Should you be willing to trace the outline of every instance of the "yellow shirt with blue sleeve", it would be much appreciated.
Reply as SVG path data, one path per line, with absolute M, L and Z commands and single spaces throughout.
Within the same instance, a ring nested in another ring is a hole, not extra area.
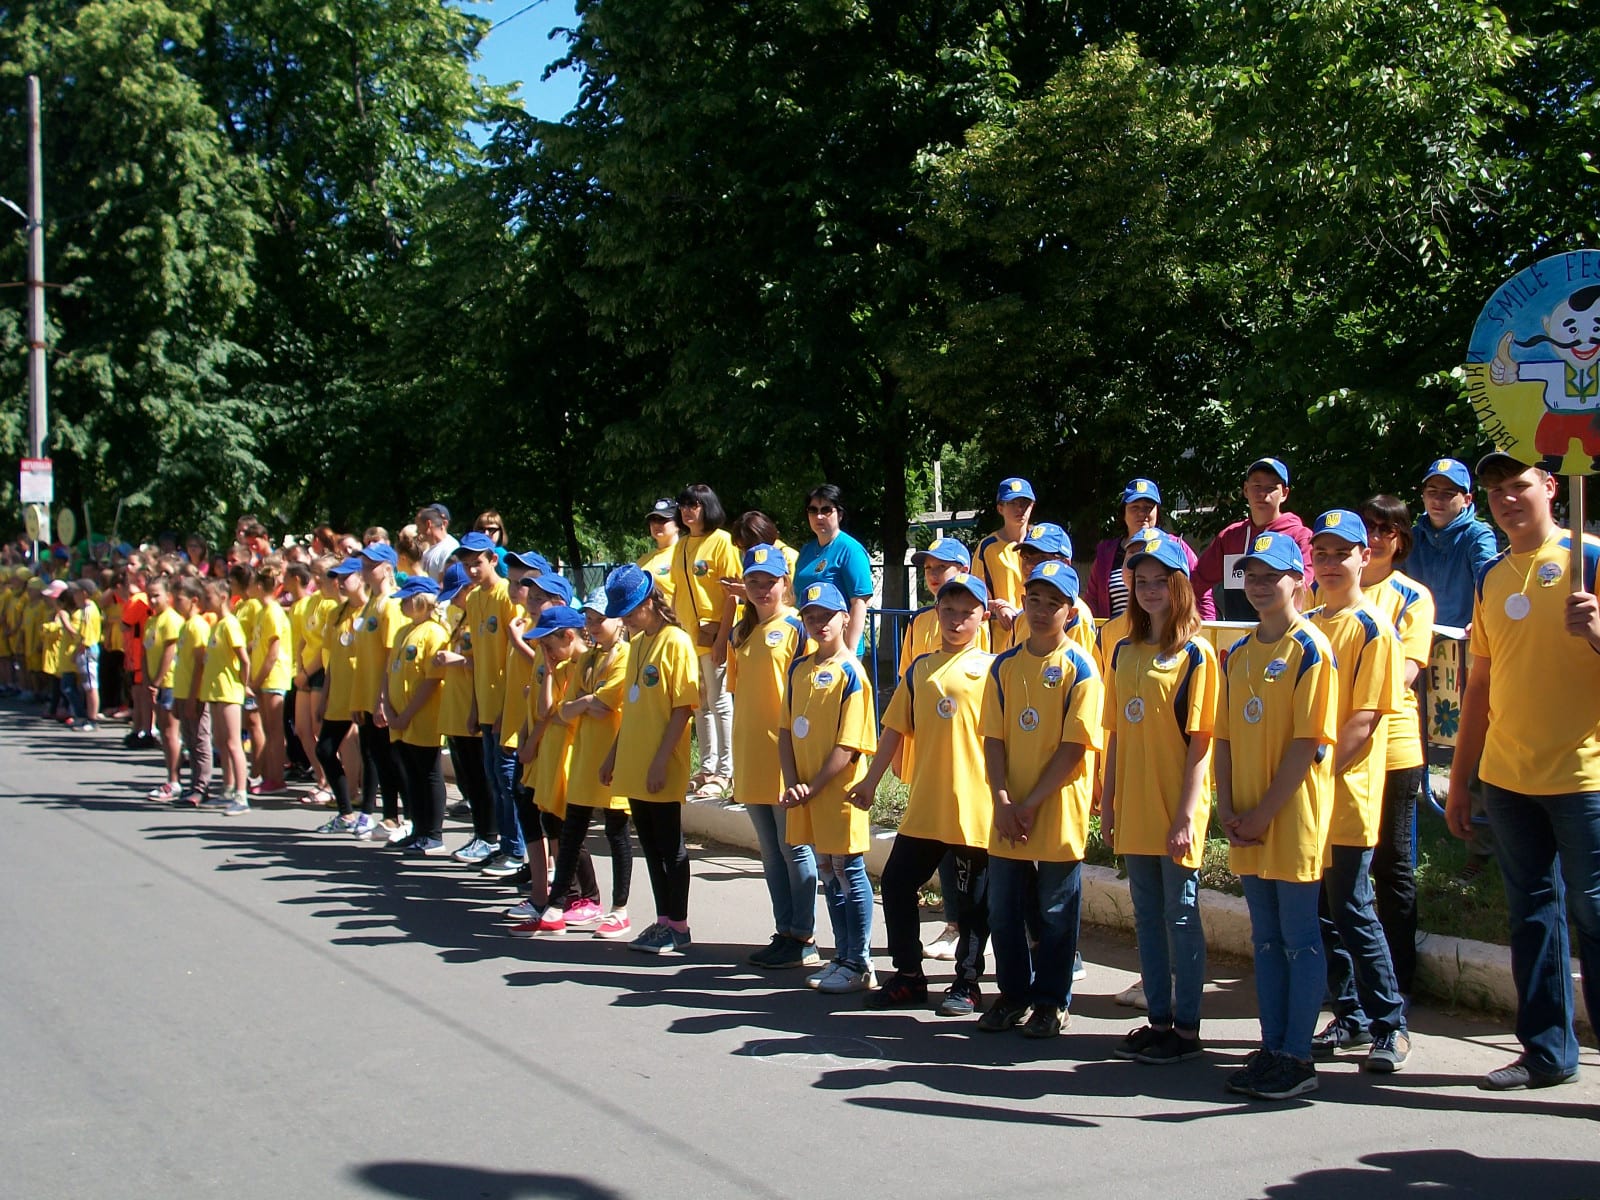
M 771 618 L 752 627 L 748 635 L 727 656 L 727 686 L 733 697 L 732 738 L 734 796 L 744 805 L 775 805 L 784 790 L 778 755 L 778 733 L 784 709 L 784 697 L 790 666 L 808 647 L 803 625 L 793 610 L 781 605 Z
M 1371 847 L 1377 845 L 1387 761 L 1387 716 L 1402 709 L 1403 670 L 1400 643 L 1388 621 L 1365 601 L 1329 615 L 1324 605 L 1306 614 L 1307 619 L 1328 638 L 1338 669 L 1337 726 L 1342 727 L 1355 712 L 1372 711 L 1381 715 L 1373 734 L 1343 771 L 1334 771 L 1334 807 L 1329 830 L 1328 846 Z
M 1366 596 L 1376 610 L 1388 619 L 1400 640 L 1404 662 L 1414 663 L 1425 673 L 1430 667 L 1436 608 L 1432 593 L 1423 585 L 1396 570 L 1366 590 Z M 1420 720 L 1420 696 L 1417 688 L 1404 688 L 1404 673 L 1400 680 L 1404 693 L 1400 711 L 1386 718 L 1387 734 L 1386 768 L 1390 771 L 1422 766 L 1424 762 Z
M 849 802 L 847 794 L 868 772 L 867 756 L 876 751 L 877 741 L 873 693 L 860 662 L 847 652 L 823 659 L 813 652 L 793 660 L 782 704 L 781 727 L 789 732 L 798 782 L 809 783 L 821 770 L 837 746 L 853 752 L 852 763 L 799 806 L 787 810 L 785 838 L 790 845 L 809 845 L 822 855 L 864 854 L 871 842 L 869 814 Z
M 971 646 L 958 651 L 941 650 L 916 659 L 905 672 L 883 717 L 883 726 L 911 739 L 908 806 L 899 827 L 901 833 L 957 846 L 988 848 L 993 811 L 984 762 L 981 729 L 983 698 L 992 656 Z

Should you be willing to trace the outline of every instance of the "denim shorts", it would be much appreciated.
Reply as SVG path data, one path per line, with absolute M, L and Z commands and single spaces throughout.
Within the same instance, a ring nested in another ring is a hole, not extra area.
M 258 695 L 269 695 L 281 698 L 286 697 L 288 689 L 267 689 L 263 688 L 258 691 Z
M 174 707 L 173 689 L 170 687 L 156 688 L 155 702 L 157 706 L 164 711 L 172 711 Z
M 86 689 L 97 689 L 99 685 L 98 670 L 101 649 L 99 645 L 85 646 L 75 656 L 74 662 L 80 686 Z
M 242 709 L 246 712 L 257 712 L 259 707 L 255 696 L 247 695 L 244 700 Z
M 324 689 L 326 684 L 326 674 L 325 669 L 320 669 L 307 677 L 306 691 L 320 691 Z

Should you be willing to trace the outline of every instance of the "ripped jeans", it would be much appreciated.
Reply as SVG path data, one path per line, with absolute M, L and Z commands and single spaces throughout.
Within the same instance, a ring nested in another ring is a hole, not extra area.
M 1266 880 L 1252 874 L 1240 877 L 1251 920 L 1256 985 L 1263 1049 L 1310 1061 L 1311 1044 L 1328 980 L 1317 910 L 1322 883 Z

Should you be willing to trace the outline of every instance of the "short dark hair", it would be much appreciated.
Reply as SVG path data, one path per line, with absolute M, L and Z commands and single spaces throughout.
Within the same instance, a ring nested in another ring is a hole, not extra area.
M 706 534 L 722 529 L 727 521 L 726 511 L 716 493 L 709 485 L 702 483 L 693 483 L 685 486 L 676 499 L 680 509 L 686 504 L 700 506 L 702 528 Z
M 764 544 L 775 544 L 779 535 L 774 522 L 765 513 L 753 510 L 741 514 L 733 523 L 730 529 L 730 534 L 735 546 L 742 550 L 746 550 L 753 546 Z
M 842 499 L 843 495 L 842 490 L 837 486 L 830 483 L 824 483 L 814 487 L 807 492 L 805 499 L 806 507 L 814 500 L 833 505 L 837 511 L 837 515 L 842 525 L 847 516 L 847 509 Z M 808 515 L 803 512 L 802 517 Z
M 1394 495 L 1378 494 L 1363 502 L 1359 509 L 1359 515 L 1365 520 L 1390 527 L 1395 533 L 1397 541 L 1393 561 L 1396 565 L 1408 557 L 1413 547 L 1412 521 L 1408 506 Z

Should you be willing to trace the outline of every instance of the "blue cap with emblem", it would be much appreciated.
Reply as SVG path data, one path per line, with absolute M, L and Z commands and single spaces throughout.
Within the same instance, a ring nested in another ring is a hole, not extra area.
M 464 568 L 458 561 L 452 561 L 447 564 L 441 578 L 439 592 L 441 603 L 449 603 L 464 589 L 471 585 L 471 581 Z
M 398 566 L 398 556 L 393 546 L 384 542 L 373 542 L 363 547 L 358 556 L 374 564 L 384 564 L 393 567 Z
M 1331 510 L 1320 515 L 1316 520 L 1312 528 L 1312 539 L 1325 534 L 1333 536 L 1353 545 L 1367 546 L 1370 544 L 1365 524 L 1359 515 L 1349 510 Z
M 1036 583 L 1047 584 L 1055 588 L 1070 601 L 1076 600 L 1080 593 L 1081 584 L 1076 570 L 1068 563 L 1051 561 L 1038 564 L 1029 575 L 1024 586 Z
M 742 566 L 743 574 L 747 575 L 757 573 L 779 578 L 789 576 L 789 570 L 786 556 L 777 548 L 771 544 L 764 543 L 751 546 L 743 555 Z
M 1162 535 L 1159 530 L 1142 531 L 1154 535 L 1130 542 L 1125 564 L 1130 570 L 1146 559 L 1152 559 L 1168 569 L 1180 571 L 1186 575 L 1190 573 L 1187 557 L 1182 546 L 1176 539 Z
M 1002 480 L 999 486 L 997 494 L 997 503 L 1002 503 L 1013 500 L 1024 499 L 1031 501 L 1037 500 L 1031 484 L 1027 479 L 1019 477 L 1009 477 Z
M 1292 537 L 1276 531 L 1267 531 L 1254 536 L 1246 552 L 1239 560 L 1241 565 L 1247 561 L 1256 560 L 1272 569 L 1304 575 L 1305 569 L 1303 557 L 1298 545 Z
M 455 555 L 487 553 L 495 552 L 497 548 L 495 544 L 488 535 L 480 531 L 472 531 L 463 535 L 456 550 Z
M 957 539 L 946 537 L 939 537 L 925 549 L 916 551 L 911 557 L 912 564 L 919 567 L 931 560 L 958 565 L 964 568 L 970 568 L 971 562 L 970 551 Z
M 940 587 L 937 596 L 941 597 L 954 590 L 966 591 L 981 603 L 987 605 L 990 597 L 987 587 L 981 577 L 964 572 L 947 579 Z
M 1159 490 L 1154 481 L 1142 477 L 1131 480 L 1123 490 L 1121 503 L 1125 506 L 1136 501 L 1149 501 L 1159 505 L 1163 502 Z
M 821 582 L 807 585 L 800 598 L 800 608 L 818 607 L 833 612 L 847 612 L 849 606 L 843 595 L 836 586 L 828 582 Z
M 1058 555 L 1068 559 L 1072 558 L 1073 548 L 1071 539 L 1062 527 L 1054 523 L 1044 522 L 1030 526 L 1019 547 L 1043 554 Z
M 1470 492 L 1472 488 L 1471 474 L 1464 463 L 1453 458 L 1441 458 L 1436 460 L 1428 467 L 1423 480 L 1424 485 L 1435 476 L 1443 477 L 1462 491 Z
M 426 595 L 434 599 L 439 595 L 439 586 L 430 576 L 418 574 L 408 577 L 398 590 L 396 594 L 396 599 L 403 601 L 419 595 Z
M 1290 481 L 1290 476 L 1288 468 L 1281 460 L 1271 457 L 1263 457 L 1254 461 L 1246 470 L 1246 477 L 1259 470 L 1268 471 L 1276 475 L 1283 484 L 1287 487 Z
M 523 634 L 524 640 L 533 640 L 542 638 L 560 630 L 572 630 L 583 629 L 585 619 L 579 610 L 564 605 L 560 605 L 545 610 L 541 612 L 536 623 Z
M 332 577 L 341 577 L 359 573 L 363 565 L 363 560 L 357 556 L 352 556 L 344 559 L 339 563 L 328 570 L 328 575 Z
M 637 565 L 629 564 L 615 568 L 608 576 L 605 583 L 606 599 L 606 617 L 611 618 L 623 617 L 634 611 L 650 597 L 655 587 L 652 577 Z

